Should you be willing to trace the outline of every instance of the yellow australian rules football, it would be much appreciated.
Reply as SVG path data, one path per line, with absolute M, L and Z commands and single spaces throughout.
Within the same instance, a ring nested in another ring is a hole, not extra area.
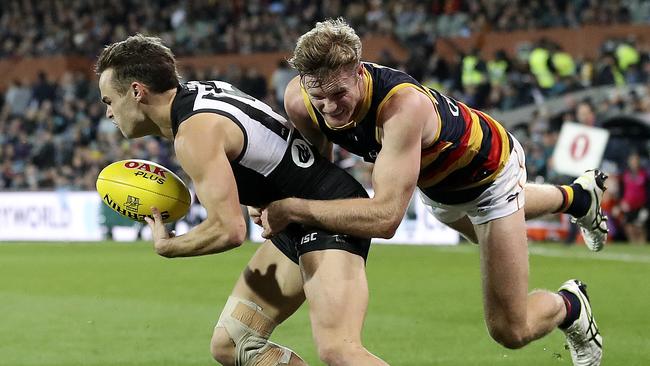
M 162 218 L 165 223 L 176 221 L 181 218 L 188 212 L 191 202 L 190 192 L 187 187 L 179 177 L 166 168 L 156 163 L 145 160 L 132 159 L 114 162 L 102 169 L 97 179 L 96 186 L 98 192 L 106 205 L 119 214 L 133 220 L 144 222 L 146 216 L 151 217 L 151 206 L 156 207 L 161 213 Z

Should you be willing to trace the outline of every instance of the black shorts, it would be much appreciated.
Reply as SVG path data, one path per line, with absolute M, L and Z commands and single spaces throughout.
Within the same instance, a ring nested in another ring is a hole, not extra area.
M 343 250 L 361 256 L 365 262 L 368 254 L 371 240 L 359 238 L 353 236 L 341 234 L 334 234 L 325 230 L 306 227 L 298 224 L 290 224 L 287 229 L 271 238 L 274 245 L 290 259 L 297 264 L 299 263 L 299 257 L 304 254 L 313 251 L 333 249 Z

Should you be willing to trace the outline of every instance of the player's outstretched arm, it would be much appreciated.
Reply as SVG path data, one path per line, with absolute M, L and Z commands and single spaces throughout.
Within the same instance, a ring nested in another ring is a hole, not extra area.
M 175 141 L 176 154 L 180 164 L 193 181 L 198 198 L 207 211 L 207 219 L 186 233 L 177 237 L 168 237 L 159 231 L 159 236 L 154 238 L 156 251 L 162 256 L 171 257 L 193 256 L 217 253 L 237 247 L 245 240 L 246 224 L 240 208 L 236 183 L 229 161 L 230 148 L 234 144 L 229 124 L 235 126 L 231 122 L 223 117 L 212 114 L 196 114 L 182 124 Z
M 411 93 L 398 93 L 387 103 L 382 111 L 382 125 L 384 136 L 382 142 L 382 147 L 375 164 L 372 177 L 375 194 L 373 198 L 365 199 L 350 199 L 326 201 L 308 200 L 291 198 L 271 203 L 263 212 L 262 219 L 265 229 L 263 235 L 269 237 L 283 229 L 291 221 L 324 228 L 333 231 L 367 238 L 376 237 L 389 238 L 393 236 L 403 217 L 417 183 L 420 165 L 422 130 L 424 114 L 431 111 L 430 101 L 425 97 L 421 98 Z

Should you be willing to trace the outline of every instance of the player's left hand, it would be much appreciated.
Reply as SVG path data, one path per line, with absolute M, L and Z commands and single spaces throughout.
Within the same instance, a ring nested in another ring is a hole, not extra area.
M 248 212 L 249 216 L 255 224 L 261 227 L 262 227 L 261 217 L 262 213 L 262 209 L 256 207 L 248 206 Z
M 145 216 L 145 220 L 149 226 L 152 232 L 152 238 L 154 242 L 154 247 L 158 253 L 164 253 L 167 245 L 168 245 L 169 239 L 175 236 L 175 232 L 168 232 L 163 222 L 161 214 L 159 210 L 155 207 L 151 207 L 153 219 Z
M 286 210 L 283 207 L 283 200 L 282 200 L 272 202 L 262 210 L 261 219 L 263 229 L 262 237 L 268 239 L 285 229 L 289 223 L 290 223 L 286 214 Z

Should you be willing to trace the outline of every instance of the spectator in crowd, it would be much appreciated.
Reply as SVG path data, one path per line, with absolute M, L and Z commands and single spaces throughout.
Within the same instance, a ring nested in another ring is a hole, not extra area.
M 592 127 L 596 126 L 597 120 L 595 112 L 591 103 L 589 100 L 584 100 L 577 104 L 576 111 L 576 122 L 588 126 Z
M 536 78 L 538 87 L 543 91 L 548 94 L 555 84 L 555 80 L 552 69 L 550 67 L 551 54 L 549 49 L 551 42 L 543 37 L 536 45 L 531 52 L 528 60 L 530 69 L 532 73 Z
M 627 167 L 621 177 L 621 181 L 620 185 L 622 192 L 622 197 L 620 203 L 620 207 L 624 220 L 624 232 L 629 242 L 639 244 L 645 243 L 647 239 L 646 227 L 648 218 L 648 204 L 647 195 L 649 184 L 648 173 L 641 164 L 640 156 L 637 152 L 633 152 L 628 156 Z
M 619 68 L 617 61 L 613 53 L 607 53 L 603 55 L 597 67 L 595 78 L 595 85 L 614 85 L 621 86 L 625 85 L 625 79 L 624 75 Z
M 622 72 L 626 72 L 629 68 L 637 65 L 640 61 L 640 53 L 636 47 L 635 40 L 631 37 L 624 40 L 619 41 L 614 51 L 617 62 L 618 67 Z
M 4 109 L 2 113 L 3 116 L 23 116 L 29 105 L 29 103 L 32 97 L 32 91 L 27 85 L 27 84 L 18 79 L 14 79 L 6 91 L 4 103 Z
M 485 61 L 481 58 L 479 49 L 473 48 L 471 52 L 463 56 L 461 62 L 461 80 L 463 88 L 464 96 L 463 100 L 467 101 L 468 105 L 472 105 L 473 107 L 482 109 L 486 107 L 488 97 L 490 90 L 490 80 L 488 76 L 488 70 Z
M 504 86 L 507 82 L 507 78 L 508 72 L 511 68 L 512 62 L 503 49 L 498 49 L 500 50 L 495 51 L 493 58 L 487 62 L 487 68 L 490 84 L 494 87 Z
M 556 81 L 552 95 L 560 94 L 577 89 L 579 86 L 576 76 L 576 67 L 574 59 L 571 54 L 567 52 L 557 43 L 551 43 L 550 67 L 553 71 Z
M 40 105 L 43 101 L 53 101 L 55 97 L 55 86 L 51 84 L 46 73 L 43 71 L 38 72 L 38 78 L 36 83 L 34 85 L 32 91 L 33 100 Z

